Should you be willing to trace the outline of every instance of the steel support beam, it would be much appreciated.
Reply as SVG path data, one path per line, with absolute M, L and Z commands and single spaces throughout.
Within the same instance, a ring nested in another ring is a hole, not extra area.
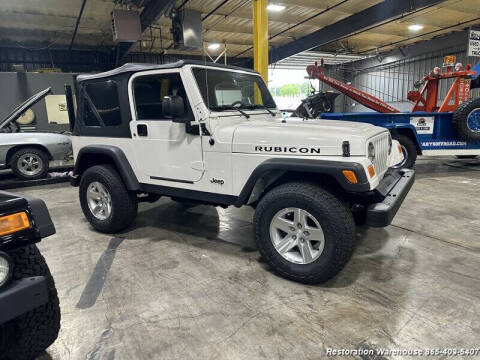
M 141 29 L 142 33 L 152 25 L 172 7 L 176 2 L 176 0 L 152 0 L 145 7 L 140 15 Z M 117 52 L 117 62 L 120 62 L 128 53 L 131 49 L 135 43 L 120 43 L 116 46 L 118 47 Z
M 269 66 L 268 57 L 269 44 L 268 35 L 268 15 L 267 10 L 268 0 L 253 0 L 253 20 L 254 54 L 254 69 L 259 72 L 266 83 L 268 82 L 268 64 Z
M 341 39 L 384 22 L 391 19 L 435 5 L 445 0 L 384 0 L 382 2 L 325 27 L 299 39 L 273 50 L 270 54 L 270 63 L 274 63 L 288 57 Z

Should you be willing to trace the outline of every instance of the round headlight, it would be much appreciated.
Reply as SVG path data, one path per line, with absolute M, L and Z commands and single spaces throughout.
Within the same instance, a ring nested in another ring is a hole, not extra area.
M 368 156 L 369 160 L 373 163 L 373 162 L 375 158 L 375 148 L 372 142 L 370 142 L 368 146 Z
M 392 150 L 393 143 L 391 135 L 389 133 L 388 138 L 388 142 L 389 146 L 388 151 L 388 155 L 390 155 Z
M 12 263 L 10 258 L 6 253 L 0 252 L 0 287 L 1 287 L 6 284 L 9 280 L 11 275 L 12 269 Z

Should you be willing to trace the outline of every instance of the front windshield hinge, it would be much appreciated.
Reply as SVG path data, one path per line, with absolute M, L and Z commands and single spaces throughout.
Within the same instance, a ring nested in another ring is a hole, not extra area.
M 350 145 L 349 141 L 343 141 L 342 146 L 343 157 L 350 157 Z
M 201 124 L 200 122 L 201 132 L 202 130 L 202 135 L 208 136 L 212 136 L 211 135 L 207 128 L 205 123 L 203 121 Z

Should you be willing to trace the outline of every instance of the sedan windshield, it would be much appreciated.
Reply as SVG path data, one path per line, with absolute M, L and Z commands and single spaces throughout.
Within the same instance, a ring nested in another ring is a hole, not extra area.
M 252 74 L 202 68 L 194 68 L 193 71 L 195 77 L 204 101 L 211 110 L 218 111 L 240 109 L 252 110 L 256 109 L 275 108 L 275 103 L 268 89 L 260 76 Z

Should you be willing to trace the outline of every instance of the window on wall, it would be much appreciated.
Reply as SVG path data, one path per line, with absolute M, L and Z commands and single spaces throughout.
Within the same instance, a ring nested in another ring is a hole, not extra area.
M 83 110 L 83 121 L 85 126 L 99 127 L 104 126 L 117 126 L 121 125 L 121 117 L 117 86 L 114 81 L 109 80 L 107 81 L 103 81 L 91 83 L 84 85 Z
M 161 74 L 141 76 L 135 79 L 133 87 L 135 102 L 136 112 L 138 120 L 172 120 L 163 113 L 162 108 L 162 102 L 165 96 L 177 96 L 183 98 L 185 117 L 191 117 L 191 113 L 185 89 L 179 73 L 171 73 L 169 74 Z

